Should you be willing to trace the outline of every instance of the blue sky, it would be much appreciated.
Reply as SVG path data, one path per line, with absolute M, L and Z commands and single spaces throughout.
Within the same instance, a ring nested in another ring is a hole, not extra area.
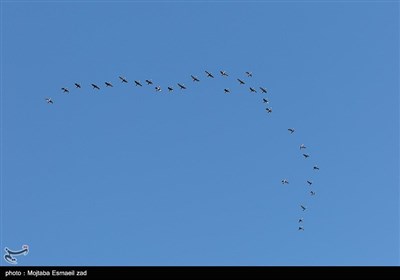
M 262 1 L 258 2 L 206 1 L 181 2 L 177 1 L 108 2 L 90 1 L 1 1 L 1 248 L 20 249 L 23 244 L 29 244 L 30 254 L 18 258 L 19 265 L 380 265 L 399 265 L 399 3 L 395 1 L 358 1 L 344 2 L 320 1 Z M 154 86 L 134 87 L 133 80 L 153 79 Z M 268 94 L 249 93 L 248 86 L 268 88 Z M 311 157 L 305 160 L 298 146 L 304 142 Z M 304 231 L 298 231 L 300 217 L 304 218 Z M 214 80 L 205 76 L 205 69 L 215 74 Z M 189 75 L 196 75 L 201 81 L 194 84 Z M 185 83 L 187 90 L 179 90 L 176 83 Z M 114 88 L 104 88 L 105 80 L 113 83 Z M 99 84 L 100 91 L 92 90 L 90 83 Z M 128 84 L 121 83 L 117 76 L 127 77 Z M 46 96 L 55 100 L 53 105 L 45 103 Z M 227 70 L 229 77 L 219 75 L 219 70 Z M 74 82 L 81 83 L 82 89 L 74 89 Z M 238 85 L 237 78 L 243 79 L 247 85 Z M 62 93 L 61 87 L 69 88 L 70 94 Z M 154 91 L 155 85 L 161 85 L 162 92 Z M 288 185 L 280 184 L 283 178 L 290 180 Z M 297 130 L 292 135 L 286 130 L 291 127 Z M 171 93 L 165 88 L 170 85 L 176 89 Z M 264 105 L 261 98 L 267 98 L 271 103 Z M 245 71 L 252 71 L 253 77 L 246 77 Z M 224 94 L 223 88 L 229 88 L 232 94 Z M 264 110 L 268 106 L 274 110 L 269 114 Z M 307 186 L 306 180 L 313 180 L 313 186 Z M 301 211 L 300 204 L 307 206 L 307 211 Z

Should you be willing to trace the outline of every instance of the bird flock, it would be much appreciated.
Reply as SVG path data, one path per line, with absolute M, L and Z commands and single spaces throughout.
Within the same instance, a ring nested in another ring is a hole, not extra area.
M 300 144 L 299 147 L 300 152 L 306 161 L 310 156 L 310 154 L 304 152 L 307 148 L 308 147 L 304 144 Z M 304 219 L 305 218 L 301 217 L 298 220 L 298 230 L 303 232 L 305 228 L 303 224 L 304 224 Z M 313 180 L 309 179 L 305 182 L 311 189 L 313 185 Z M 309 190 L 309 195 L 313 198 L 316 194 L 316 192 L 312 189 Z M 289 184 L 289 180 L 285 178 L 281 180 L 282 185 Z M 307 207 L 302 203 L 301 205 L 300 203 L 300 208 L 303 212 L 307 210 Z M 320 170 L 319 169 L 318 165 L 314 165 L 311 169 L 315 172 Z M 289 128 L 287 129 L 290 134 L 294 134 L 295 133 L 295 129 L 293 128 Z
M 162 92 L 164 87 L 155 84 L 151 79 L 145 79 L 145 83 L 143 83 L 139 80 L 134 80 L 133 82 L 136 87 L 141 87 L 145 86 L 150 87 L 154 87 L 154 92 Z M 106 81 L 102 84 L 94 83 L 90 83 L 91 88 L 96 91 L 100 91 L 102 87 L 107 88 L 112 88 L 115 86 L 110 81 Z M 182 82 L 176 82 L 178 83 L 166 86 L 169 93 L 173 93 L 175 89 L 174 86 L 178 86 L 179 90 L 186 90 L 189 88 Z M 241 85 L 245 87 L 246 83 L 245 78 L 236 78 L 237 82 Z M 75 90 L 82 90 L 82 84 L 76 81 L 73 86 Z M 124 84 L 129 84 L 128 79 L 122 76 L 118 76 L 120 82 Z M 206 78 L 214 79 L 216 77 L 212 73 L 206 70 L 205 75 Z M 190 77 L 195 84 L 201 81 L 198 77 L 194 75 L 190 75 Z M 219 71 L 221 77 L 228 77 L 229 75 L 224 69 Z M 66 94 L 70 93 L 70 89 L 65 86 L 61 87 L 61 91 Z M 249 92 L 253 93 L 257 93 L 257 87 L 249 86 L 248 88 Z M 48 104 L 54 104 L 54 100 L 50 97 L 46 97 L 45 100 Z M 260 86 L 258 88 L 260 92 L 266 94 L 268 90 L 264 87 Z M 245 74 L 247 78 L 251 78 L 253 75 L 251 71 L 246 71 Z M 224 88 L 223 91 L 226 94 L 230 94 L 231 92 L 230 88 Z M 266 108 L 267 113 L 272 113 L 272 108 Z M 266 98 L 262 98 L 264 103 L 270 103 Z
M 260 93 L 265 94 L 268 92 L 266 88 L 262 86 L 248 86 L 249 81 L 253 76 L 251 71 L 244 72 L 245 78 L 240 77 L 236 79 L 240 86 L 247 87 L 250 93 L 257 93 L 258 88 Z M 139 80 L 133 80 L 134 87 L 154 87 L 154 92 L 162 92 L 164 87 L 157 85 L 150 79 L 145 79 L 145 83 L 143 83 Z M 113 82 L 106 81 L 102 84 L 90 83 L 92 90 L 99 91 L 103 88 L 114 88 Z M 174 92 L 174 85 L 178 86 L 180 90 L 186 90 L 189 88 L 182 82 L 178 82 L 174 84 L 166 86 L 169 93 Z M 300 144 L 299 150 L 306 161 L 310 156 L 309 154 L 305 152 L 307 148 L 305 144 Z M 298 231 L 304 231 L 304 218 L 300 217 L 298 220 Z M 216 77 L 212 73 L 206 70 L 204 71 L 206 79 L 213 79 Z M 120 75 L 118 78 L 121 84 L 129 84 L 128 79 Z M 197 83 L 201 81 L 201 79 L 194 75 L 189 75 L 193 83 Z M 78 82 L 74 82 L 73 86 L 75 90 L 81 90 L 83 86 Z M 229 76 L 226 70 L 220 70 L 219 73 L 221 77 L 225 78 Z M 66 94 L 70 93 L 70 89 L 65 86 L 61 88 L 62 93 Z M 48 104 L 54 104 L 54 100 L 50 97 L 46 97 L 45 100 Z M 309 196 L 313 197 L 317 194 L 313 189 L 309 189 Z M 289 185 L 289 180 L 285 178 L 281 180 L 282 185 Z M 267 106 L 265 110 L 267 114 L 272 113 L 272 107 Z M 263 96 L 262 101 L 263 104 L 268 104 L 271 102 Z M 287 128 L 289 134 L 295 134 L 295 129 L 293 128 Z M 229 88 L 223 88 L 223 92 L 230 95 L 231 91 Z M 314 182 L 310 179 L 305 182 L 311 188 Z M 300 204 L 300 208 L 303 212 L 307 210 L 307 208 L 304 204 Z M 315 165 L 312 168 L 314 172 L 319 170 L 319 166 Z

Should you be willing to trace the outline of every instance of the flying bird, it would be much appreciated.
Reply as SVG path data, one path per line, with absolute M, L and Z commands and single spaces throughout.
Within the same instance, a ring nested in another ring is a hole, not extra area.
M 283 179 L 281 182 L 283 183 L 281 184 L 289 184 L 289 183 L 287 179 Z
M 300 226 L 298 228 L 299 231 L 304 231 L 304 227 Z
M 161 91 L 161 87 L 160 86 L 156 86 L 155 89 L 156 91 L 160 92 Z
M 304 157 L 307 158 L 310 156 L 307 154 L 303 154 Z
M 207 77 L 214 78 L 214 77 L 210 72 L 206 71 L 205 72 L 207 76 Z
M 181 89 L 186 89 L 185 85 L 183 84 L 178 83 L 178 85 L 180 88 Z
M 311 187 L 312 183 L 312 182 L 308 180 L 307 179 L 307 182 Z
M 128 83 L 128 82 L 125 77 L 119 76 L 119 80 L 120 79 L 122 83 Z
M 250 92 L 252 92 L 256 93 L 257 92 L 254 88 L 250 87 L 249 90 L 250 88 Z
M 295 131 L 296 130 L 292 128 L 288 128 L 288 130 L 292 135 Z
M 303 222 L 303 218 L 300 218 L 298 221 L 298 223 L 302 223 Z
M 303 144 L 300 145 L 300 150 L 303 149 L 305 149 L 307 147 Z
M 267 99 L 263 98 L 263 103 L 269 103 L 269 101 Z
M 313 169 L 315 170 L 319 170 L 319 167 L 318 166 L 314 166 Z
M 81 85 L 78 83 L 74 83 L 75 87 L 77 88 L 81 88 Z
M 53 104 L 54 103 L 51 98 L 45 98 L 46 102 L 49 104 Z
M 272 108 L 266 108 L 266 110 L 268 113 L 272 113 Z
M 172 87 L 168 87 L 169 92 L 173 91 L 173 88 Z
M 314 196 L 315 194 L 315 192 L 314 191 L 310 191 L 311 196 Z
M 237 79 L 238 82 L 243 85 L 244 84 L 246 83 L 240 79 Z
M 114 86 L 110 83 L 109 82 L 105 82 L 106 87 L 112 87 Z
M 226 88 L 224 90 L 225 93 L 230 93 L 230 90 Z
M 64 93 L 69 93 L 69 92 L 68 88 L 63 87 L 60 89 L 62 89 Z
M 192 75 L 191 76 L 192 80 L 195 82 L 199 82 L 200 80 L 196 77 Z
M 302 204 L 300 207 L 301 207 L 304 212 L 306 210 L 306 206 L 305 208 Z
M 223 70 L 221 70 L 220 73 L 222 76 L 228 76 L 227 72 Z
M 135 79 L 134 83 L 135 81 L 135 86 L 141 86 L 142 88 L 142 83 L 141 85 L 140 81 L 136 81 Z
M 263 93 L 267 93 L 267 89 L 266 89 L 263 87 L 259 87 L 262 92 Z
M 248 77 L 252 77 L 252 72 L 247 71 L 245 72 Z
M 93 89 L 95 89 L 100 90 L 100 89 L 97 85 L 92 83 L 91 86 L 92 84 Z
M 145 80 L 148 85 L 152 85 L 154 83 L 150 80 L 146 80 L 148 79 Z

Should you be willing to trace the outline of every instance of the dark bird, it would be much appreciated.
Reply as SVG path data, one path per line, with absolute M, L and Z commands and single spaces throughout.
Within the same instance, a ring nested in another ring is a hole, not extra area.
M 281 182 L 283 183 L 281 184 L 289 184 L 289 183 L 287 179 L 283 179 Z
M 172 87 L 168 87 L 168 89 L 170 92 L 174 90 L 173 89 Z
M 222 76 L 228 76 L 227 72 L 223 70 L 221 70 L 220 73 Z
M 230 93 L 230 90 L 226 88 L 224 90 L 225 93 Z
M 91 86 L 92 84 L 93 89 L 95 89 L 100 90 L 100 89 L 97 85 L 92 83 Z
M 246 83 L 240 79 L 237 79 L 239 83 L 243 85 L 244 84 Z
M 298 230 L 304 231 L 304 229 L 301 225 L 300 227 L 299 225 Z
M 105 82 L 106 87 L 112 87 L 114 86 L 110 83 L 109 82 Z
M 263 103 L 269 103 L 269 101 L 267 99 L 263 98 Z
M 308 180 L 307 179 L 307 182 L 311 187 L 312 183 L 312 182 Z
M 307 158 L 310 156 L 307 154 L 303 154 L 304 157 Z
M 180 88 L 181 89 L 186 89 L 185 85 L 178 83 L 178 85 Z
M 196 77 L 192 75 L 191 76 L 192 80 L 195 82 L 199 82 L 200 80 Z
M 311 196 L 314 196 L 315 194 L 315 192 L 314 191 L 310 191 Z
M 319 170 L 319 167 L 318 166 L 314 166 L 313 169 L 315 170 Z
M 292 135 L 295 131 L 296 130 L 292 128 L 288 128 L 288 130 Z
M 300 150 L 303 149 L 305 149 L 307 147 L 303 144 L 300 145 Z
M 154 83 L 150 80 L 145 80 L 148 85 L 152 85 Z
M 161 87 L 160 86 L 156 86 L 155 89 L 156 91 L 160 92 L 161 91 Z
M 62 89 L 64 93 L 69 93 L 69 90 L 67 88 L 63 87 L 64 88 L 60 88 Z
M 136 81 L 135 79 L 134 83 L 135 81 L 135 86 L 141 86 L 143 85 L 139 82 L 141 81 Z
M 245 72 L 248 77 L 252 77 L 252 72 L 247 71 Z
M 81 85 L 78 83 L 74 83 L 76 88 L 81 88 Z
M 268 113 L 272 113 L 272 108 L 266 108 L 266 110 Z
M 306 210 L 306 206 L 305 208 L 302 204 L 300 207 L 301 207 L 304 212 Z
M 302 223 L 303 222 L 303 218 L 300 218 L 298 221 L 298 223 Z
M 54 103 L 51 98 L 45 98 L 46 102 L 49 104 L 53 104 Z
M 249 90 L 250 88 L 250 92 L 252 92 L 256 93 L 257 92 L 254 88 L 250 87 Z
M 263 88 L 264 87 L 259 87 L 262 92 L 263 93 L 267 93 L 267 89 Z
M 128 82 L 125 77 L 119 76 L 119 80 L 120 79 L 122 83 L 128 83 Z
M 207 76 L 207 77 L 214 78 L 214 77 L 210 72 L 206 71 L 205 72 Z

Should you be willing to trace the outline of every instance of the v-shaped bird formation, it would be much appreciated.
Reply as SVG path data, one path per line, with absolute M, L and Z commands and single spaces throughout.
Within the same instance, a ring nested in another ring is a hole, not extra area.
M 152 88 L 156 92 L 162 92 L 163 88 L 167 88 L 168 92 L 170 93 L 174 92 L 174 86 L 178 86 L 179 90 L 184 91 L 189 88 L 181 81 L 164 86 L 155 84 L 151 79 L 145 79 L 145 83 L 143 83 L 139 80 L 133 80 L 135 87 L 143 87 L 143 86 Z M 252 85 L 248 86 L 247 83 L 251 84 L 251 78 L 253 77 L 253 73 L 249 71 L 245 71 L 245 78 L 241 77 L 235 78 L 241 87 L 246 88 L 250 93 L 254 94 L 258 93 L 267 94 L 267 89 L 263 86 L 256 86 Z M 88 87 L 95 91 L 99 91 L 103 88 L 113 88 L 115 84 L 110 81 L 105 81 L 101 84 L 95 83 L 88 83 Z M 194 84 L 201 82 L 203 80 L 198 76 L 192 74 L 188 75 Z M 305 227 L 303 226 L 304 222 L 304 218 L 298 218 L 298 231 L 304 231 Z M 212 72 L 205 70 L 205 79 L 216 79 Z M 77 91 L 82 90 L 85 86 L 78 82 L 74 82 L 73 85 Z M 117 76 L 121 84 L 129 84 L 128 78 L 121 76 Z M 230 77 L 227 71 L 220 69 L 219 73 L 222 78 Z M 229 87 L 221 88 L 221 92 L 227 94 L 231 94 L 231 90 Z M 65 86 L 61 87 L 61 92 L 68 95 L 71 91 Z M 54 105 L 54 100 L 50 97 L 46 97 L 45 100 L 47 104 Z M 303 144 L 300 144 L 299 148 L 300 152 L 305 151 L 307 147 Z M 263 97 L 261 101 L 265 105 L 270 103 L 269 99 Z M 289 180 L 285 178 L 280 181 L 284 185 L 289 185 Z M 307 160 L 311 156 L 306 152 L 300 154 Z M 291 135 L 296 133 L 294 128 L 288 128 L 287 130 Z M 267 114 L 272 113 L 272 107 L 266 107 L 265 109 Z M 303 203 L 299 205 L 303 213 L 307 208 Z M 309 196 L 315 196 L 316 192 L 313 190 L 309 190 Z M 314 184 L 310 179 L 305 182 L 310 187 Z M 316 165 L 313 166 L 313 171 L 319 171 L 319 167 Z M 257 91 L 258 88 L 261 91 Z

